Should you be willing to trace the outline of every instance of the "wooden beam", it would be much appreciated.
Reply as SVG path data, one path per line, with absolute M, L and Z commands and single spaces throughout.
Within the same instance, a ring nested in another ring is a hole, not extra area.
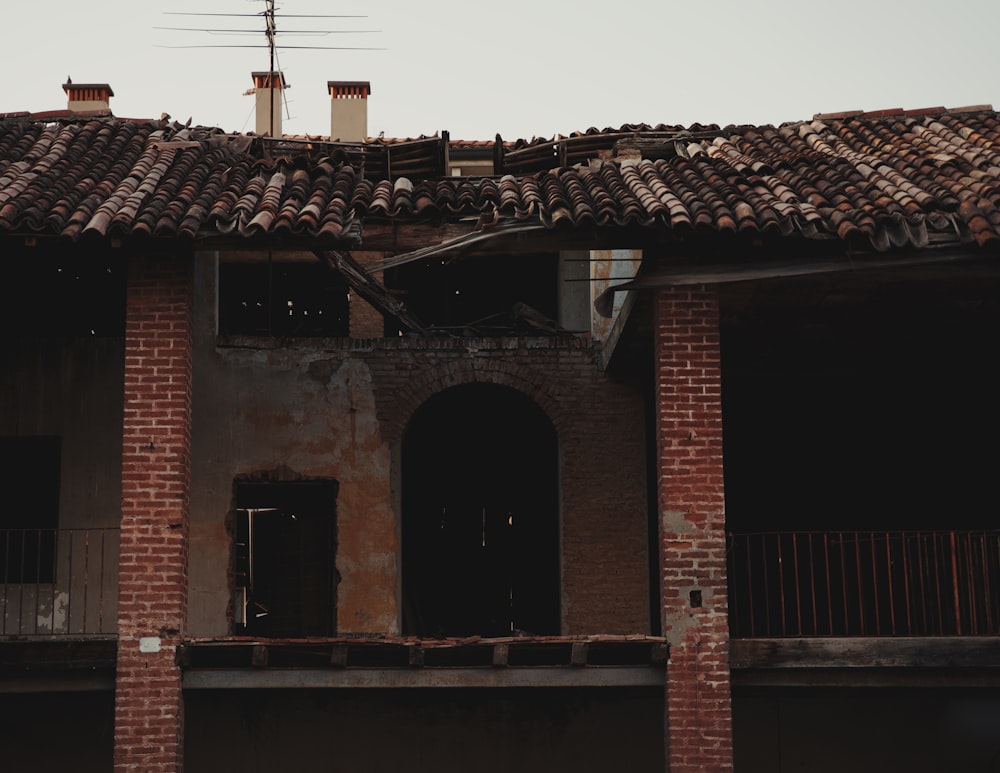
M 341 644 L 336 644 L 331 648 L 330 659 L 330 663 L 333 668 L 346 668 L 348 661 L 348 649 L 347 645 Z
M 476 231 L 437 241 L 437 243 L 404 253 L 373 262 L 369 267 L 372 271 L 379 271 L 423 259 L 458 254 L 465 252 L 483 243 L 522 234 L 548 230 L 540 224 L 516 224 L 490 228 L 480 231 Z
M 662 690 L 665 684 L 666 669 L 660 666 L 608 666 L 573 668 L 562 666 L 534 666 L 499 668 L 459 667 L 447 668 L 352 668 L 342 669 L 320 668 L 242 669 L 214 668 L 190 670 L 183 673 L 183 689 L 270 689 L 405 688 L 597 688 L 644 687 Z
M 389 294 L 387 290 L 371 275 L 367 269 L 352 258 L 348 253 L 329 250 L 316 250 L 315 254 L 330 267 L 341 274 L 352 289 L 382 313 L 397 321 L 408 330 L 426 335 L 427 330 L 419 320 L 407 310 L 403 304 Z
M 1000 646 L 1000 637 L 931 637 L 867 638 L 844 638 L 733 639 L 730 643 L 730 662 L 732 670 L 845 669 L 906 668 L 955 669 L 992 668 L 1000 675 L 1000 663 L 996 656 Z
M 779 263 L 757 262 L 706 265 L 690 264 L 661 267 L 629 282 L 611 287 L 594 304 L 607 305 L 604 296 L 617 291 L 636 289 L 653 289 L 680 286 L 739 282 L 845 272 L 855 272 L 875 270 L 890 270 L 914 266 L 926 266 L 956 262 L 968 262 L 996 257 L 996 255 L 965 247 L 930 248 L 898 254 L 886 254 L 859 256 L 846 255 L 829 259 L 815 259 L 803 258 Z

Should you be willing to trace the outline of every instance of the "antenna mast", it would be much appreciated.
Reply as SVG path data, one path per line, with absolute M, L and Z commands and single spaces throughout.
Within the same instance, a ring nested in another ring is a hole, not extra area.
M 266 75 L 255 73 L 255 85 L 257 89 L 266 87 L 269 91 L 268 122 L 268 134 L 273 137 L 275 128 L 275 104 L 274 91 L 278 83 L 279 101 L 278 110 L 284 104 L 287 110 L 287 101 L 284 94 L 286 84 L 278 62 L 276 15 L 275 0 L 264 0 L 265 7 L 262 12 L 246 13 L 162 11 L 164 15 L 192 17 L 213 17 L 264 18 L 266 45 L 269 52 L 269 69 Z M 155 29 L 204 33 L 212 35 L 254 36 L 259 35 L 259 31 L 245 28 L 188 27 L 162 26 Z M 367 29 L 336 30 L 311 28 L 286 30 L 284 34 L 316 36 L 366 34 L 380 31 Z M 385 50 L 377 47 L 324 45 L 291 45 L 283 48 L 307 50 Z M 259 43 L 169 45 L 157 47 L 176 48 L 259 48 L 264 47 Z M 340 14 L 287 14 L 290 18 L 303 19 L 363 19 L 366 15 Z M 261 106 L 258 100 L 258 111 Z
M 269 69 L 268 80 L 271 91 L 269 97 L 269 136 L 274 137 L 274 102 L 276 47 L 275 37 L 276 33 L 274 0 L 265 0 L 265 34 L 267 38 L 269 51 Z M 284 81 L 283 74 L 277 73 L 281 83 L 281 98 L 284 99 Z

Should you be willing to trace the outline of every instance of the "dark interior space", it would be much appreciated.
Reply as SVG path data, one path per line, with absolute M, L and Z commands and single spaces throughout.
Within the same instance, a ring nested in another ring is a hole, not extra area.
M 475 384 L 452 388 L 431 398 L 414 414 L 403 443 L 403 565 L 404 633 L 425 636 L 476 635 L 498 636 L 521 632 L 542 636 L 560 633 L 557 442 L 552 424 L 537 405 L 515 390 L 495 385 Z
M 294 482 L 239 482 L 236 486 L 236 505 L 234 529 L 234 576 L 237 592 L 235 633 L 267 637 L 325 636 L 336 633 L 336 505 L 337 483 L 330 481 L 298 481 Z
M 0 769 L 11 772 L 58 773 L 71 770 L 75 773 L 105 773 L 113 768 L 114 698 L 113 691 L 88 692 L 0 693 Z
M 385 286 L 425 325 L 435 330 L 460 335 L 508 335 L 512 334 L 539 335 L 555 332 L 552 321 L 557 318 L 557 262 L 555 254 L 527 255 L 482 255 L 468 258 L 421 260 L 388 269 L 385 273 Z M 399 332 L 397 328 L 387 328 L 386 336 L 395 336 Z
M 978 771 L 990 773 L 1000 772 L 1000 690 L 994 687 L 971 688 L 937 687 L 889 688 L 852 687 L 848 688 L 738 688 L 734 691 L 733 714 L 735 769 L 743 773 L 765 773 L 806 770 L 818 773 L 906 771 L 910 773 L 939 773 L 943 771 Z
M 219 333 L 223 335 L 294 337 L 340 337 L 348 335 L 349 317 L 349 295 L 347 285 L 339 274 L 321 262 L 285 262 L 263 260 L 250 263 L 221 262 L 219 266 Z
M 990 528 L 995 524 L 993 475 L 1000 459 L 996 438 L 1000 423 L 1000 350 L 995 343 L 1000 324 L 1000 280 L 993 276 L 957 281 L 942 272 L 917 278 L 809 279 L 732 286 L 723 291 L 723 389 L 727 515 L 730 531 L 865 529 Z
M 399 690 L 198 690 L 185 693 L 185 770 L 191 773 L 226 771 L 327 770 L 390 773 L 401 770 L 461 773 L 471 770 L 487 773 L 573 771 L 580 773 L 631 770 L 653 773 L 663 770 L 663 688 L 524 689 L 407 689 Z
M 87 337 L 119 337 L 124 335 L 125 305 L 125 267 L 123 258 L 106 250 L 68 254 L 42 246 L 6 253 L 5 279 L 0 288 L 0 322 L 5 330 L 19 336 L 72 338 Z
M 1000 531 L 996 531 L 993 475 L 1000 457 L 995 439 L 1000 428 L 1000 360 L 995 340 L 1000 321 L 997 278 L 989 274 L 959 281 L 940 270 L 913 277 L 896 276 L 805 279 L 733 286 L 723 292 L 723 395 L 727 524 L 730 535 L 730 620 L 734 637 L 814 636 L 923 636 L 1000 634 Z

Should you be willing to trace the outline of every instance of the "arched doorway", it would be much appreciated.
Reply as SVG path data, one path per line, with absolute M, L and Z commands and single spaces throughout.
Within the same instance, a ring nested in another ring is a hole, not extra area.
M 403 627 L 406 634 L 425 636 L 508 635 L 519 632 L 541 635 L 559 634 L 559 530 L 556 432 L 545 414 L 533 401 L 511 388 L 488 384 L 455 386 L 431 398 L 415 412 L 403 440 L 402 501 Z

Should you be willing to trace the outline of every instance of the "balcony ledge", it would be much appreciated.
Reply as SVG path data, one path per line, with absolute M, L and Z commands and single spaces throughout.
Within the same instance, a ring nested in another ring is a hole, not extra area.
M 954 637 L 894 637 L 733 639 L 730 644 L 730 662 L 734 686 L 1000 686 L 1000 637 Z

